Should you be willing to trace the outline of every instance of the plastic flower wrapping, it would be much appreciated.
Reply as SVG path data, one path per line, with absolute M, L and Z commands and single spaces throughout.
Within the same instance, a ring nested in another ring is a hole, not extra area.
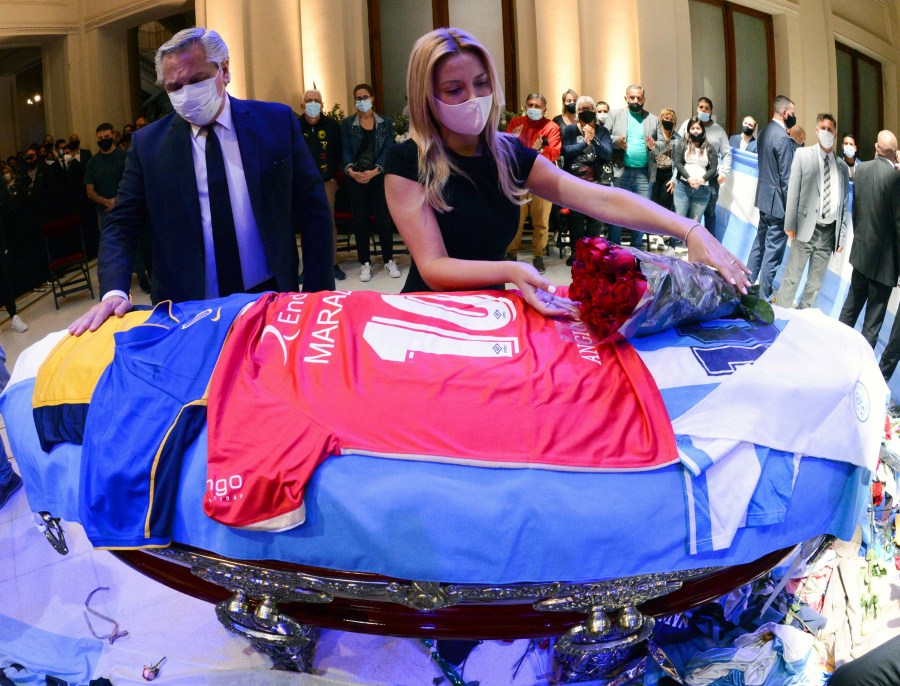
M 602 341 L 618 333 L 627 337 L 656 333 L 677 325 L 727 316 L 736 313 L 770 322 L 774 319 L 770 305 L 752 295 L 743 297 L 739 290 L 706 265 L 663 256 L 613 244 L 603 238 L 584 238 L 576 244 L 569 297 L 580 304 L 581 318 Z

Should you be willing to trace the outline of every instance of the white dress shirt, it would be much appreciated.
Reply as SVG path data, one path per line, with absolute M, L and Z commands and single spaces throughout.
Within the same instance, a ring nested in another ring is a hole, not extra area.
M 816 144 L 816 148 L 819 154 L 819 187 L 820 191 L 817 223 L 828 224 L 837 220 L 839 194 L 843 193 L 841 186 L 841 179 L 839 175 L 833 151 L 827 154 L 820 145 Z M 824 167 L 827 163 L 830 168 L 830 202 L 828 207 L 823 207 L 824 193 Z
M 264 248 L 252 210 L 238 142 L 233 124 L 229 98 L 226 93 L 225 106 L 215 122 L 215 132 L 220 142 L 225 163 L 227 179 L 241 264 L 244 287 L 251 288 L 269 279 L 271 275 L 265 256 Z M 213 298 L 219 296 L 206 167 L 206 130 L 191 123 L 193 159 L 200 203 L 201 219 L 204 237 L 206 277 L 206 298 Z
M 252 209 L 238 142 L 233 124 L 229 98 L 226 94 L 224 107 L 214 124 L 223 154 L 241 264 L 244 287 L 249 289 L 271 278 L 272 274 L 267 264 L 264 247 Z M 218 286 L 205 156 L 207 135 L 202 127 L 191 124 L 191 136 L 193 160 L 200 205 L 205 254 L 205 298 L 218 298 Z M 103 295 L 104 300 L 115 295 L 128 299 L 127 294 L 121 291 L 113 290 Z

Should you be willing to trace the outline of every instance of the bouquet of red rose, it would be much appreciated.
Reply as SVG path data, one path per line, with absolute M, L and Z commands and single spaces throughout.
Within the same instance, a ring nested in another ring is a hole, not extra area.
M 679 324 L 726 316 L 738 312 L 771 322 L 774 314 L 768 304 L 753 296 L 742 296 L 740 291 L 707 265 L 656 255 L 610 243 L 605 238 L 581 239 L 576 246 L 569 297 L 580 303 L 582 320 L 603 340 L 617 333 L 627 337 L 655 333 Z

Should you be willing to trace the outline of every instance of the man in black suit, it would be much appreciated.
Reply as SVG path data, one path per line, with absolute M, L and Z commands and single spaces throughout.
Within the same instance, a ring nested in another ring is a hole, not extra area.
M 145 221 L 149 226 L 153 251 L 152 300 L 182 301 L 223 296 L 235 292 L 298 291 L 299 261 L 295 233 L 301 233 L 306 291 L 334 289 L 331 215 L 322 182 L 291 109 L 285 105 L 233 99 L 225 91 L 230 78 L 228 48 L 216 32 L 198 27 L 179 32 L 159 49 L 156 56 L 157 75 L 176 111 L 135 132 L 116 202 L 107 219 L 97 261 L 102 301 L 68 328 L 75 335 L 98 328 L 110 315 L 122 316 L 132 308 L 128 296 L 133 258 Z
M 854 236 L 849 260 L 852 267 L 851 284 L 839 320 L 853 328 L 864 306 L 866 310 L 862 332 L 868 342 L 875 347 L 893 287 L 897 285 L 900 274 L 900 174 L 892 167 L 897 148 L 897 138 L 889 131 L 880 131 L 875 147 L 876 157 L 871 161 L 859 163 L 854 179 L 853 220 Z M 890 341 L 882 358 L 882 372 L 888 362 L 892 373 L 900 353 L 900 329 L 895 322 Z
M 773 294 L 773 281 L 785 251 L 787 237 L 784 231 L 785 203 L 795 147 L 786 131 L 796 124 L 795 105 L 787 96 L 780 95 L 775 98 L 773 118 L 759 135 L 757 146 L 759 174 L 755 202 L 760 214 L 756 239 L 752 246 L 747 265 L 751 272 L 750 281 L 755 281 L 759 276 L 760 296 L 769 300 Z
M 736 150 L 744 151 L 750 153 L 757 153 L 757 140 L 755 135 L 757 126 L 755 119 L 752 116 L 748 115 L 743 118 L 741 133 L 732 135 L 729 140 L 731 147 Z

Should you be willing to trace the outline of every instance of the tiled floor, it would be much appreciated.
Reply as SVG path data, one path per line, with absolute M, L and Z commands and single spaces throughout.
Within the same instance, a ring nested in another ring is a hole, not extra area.
M 394 686 L 430 683 L 441 674 L 419 641 L 324 631 L 316 655 L 317 675 L 298 675 L 272 671 L 270 660 L 253 650 L 245 640 L 227 632 L 216 620 L 213 607 L 149 580 L 105 552 L 92 550 L 79 524 L 64 524 L 70 551 L 67 556 L 58 556 L 35 526 L 22 489 L 0 511 L 0 614 L 70 638 L 90 638 L 82 607 L 89 593 L 100 585 L 109 588 L 94 595 L 90 607 L 117 621 L 128 636 L 105 646 L 96 676 L 107 676 L 115 685 L 147 683 L 140 678 L 141 667 L 167 657 L 159 683 L 196 684 L 390 684 Z M 30 327 L 23 335 L 11 331 L 5 317 L 0 322 L 0 342 L 5 350 L 11 371 L 20 352 L 47 334 L 62 329 L 96 302 L 81 293 L 62 301 L 56 311 L 51 293 L 26 295 L 20 302 L 20 314 Z M 528 647 L 527 640 L 512 643 L 488 642 L 475 649 L 466 665 L 465 676 L 484 685 L 544 683 L 551 664 L 548 653 L 528 657 L 514 680 L 511 669 Z M 342 256 L 340 264 L 349 277 L 337 287 L 396 293 L 402 287 L 410 258 L 397 256 L 404 278 L 391 280 L 378 260 L 373 266 L 373 279 L 365 284 L 358 282 L 359 266 L 350 256 Z M 553 250 L 554 257 L 546 258 L 548 279 L 559 285 L 569 283 L 569 269 Z M 91 617 L 96 630 L 104 634 L 111 630 L 111 624 Z M 137 303 L 150 303 L 134 283 Z M 530 261 L 531 255 L 522 251 L 520 259 Z

